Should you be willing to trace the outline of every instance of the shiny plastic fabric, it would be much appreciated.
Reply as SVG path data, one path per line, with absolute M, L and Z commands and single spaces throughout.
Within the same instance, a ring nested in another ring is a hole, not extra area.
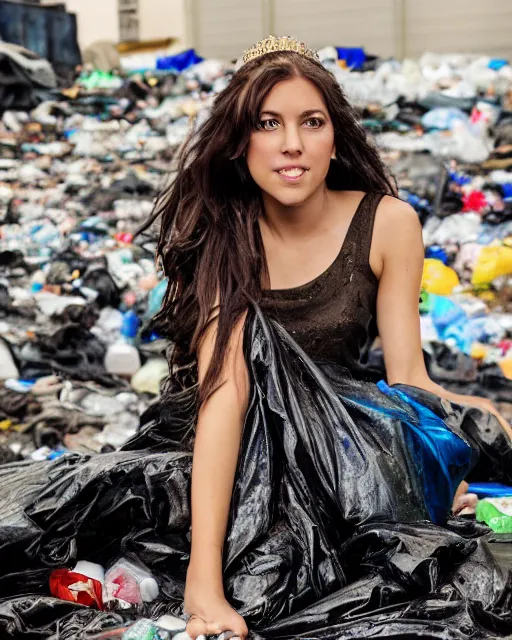
M 508 572 L 499 567 L 481 536 L 486 530 L 471 521 L 450 519 L 450 505 L 458 480 L 479 467 L 479 450 L 485 445 L 487 458 L 493 461 L 493 444 L 473 413 L 442 402 L 419 389 L 362 383 L 350 379 L 345 371 L 315 365 L 279 326 L 256 312 L 247 321 L 244 348 L 252 389 L 243 435 L 224 556 L 225 589 L 228 600 L 246 618 L 253 639 L 282 639 L 337 640 L 343 638 L 495 638 L 512 634 L 512 580 Z M 85 628 L 101 630 L 138 616 L 180 612 L 189 551 L 191 444 L 196 412 L 195 388 L 177 395 L 168 394 L 148 412 L 141 432 L 121 451 L 89 457 L 70 454 L 53 463 L 11 464 L 0 468 L 0 539 L 2 558 L 0 578 L 0 637 L 79 639 Z M 136 556 L 160 582 L 161 598 L 148 608 L 113 614 L 94 611 L 49 598 L 48 577 L 52 570 L 86 559 L 107 566 L 121 554 Z M 510 448 L 510 443 L 494 434 L 494 441 Z

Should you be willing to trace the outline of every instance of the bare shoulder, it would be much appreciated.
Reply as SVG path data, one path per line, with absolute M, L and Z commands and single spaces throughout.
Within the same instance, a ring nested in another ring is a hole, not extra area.
M 374 237 L 377 242 L 382 238 L 387 245 L 391 243 L 396 246 L 396 244 L 405 241 L 421 238 L 421 224 L 417 213 L 410 205 L 397 198 L 390 196 L 384 196 L 378 206 L 375 219 L 375 230 Z
M 376 220 L 379 224 L 389 226 L 396 225 L 395 229 L 403 225 L 407 227 L 411 227 L 417 230 L 421 228 L 417 212 L 407 203 L 393 196 L 386 195 L 382 199 L 377 209 Z
M 376 276 L 380 279 L 386 265 L 413 264 L 423 264 L 424 253 L 421 224 L 415 210 L 405 202 L 391 196 L 384 196 L 377 208 L 370 259 L 370 264 Z

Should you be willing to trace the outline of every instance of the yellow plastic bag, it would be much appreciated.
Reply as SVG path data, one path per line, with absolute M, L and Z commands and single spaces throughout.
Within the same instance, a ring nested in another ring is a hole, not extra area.
M 512 380 L 512 358 L 509 357 L 504 359 L 498 363 L 501 370 L 503 374 L 507 379 Z
M 460 282 L 456 272 L 439 260 L 430 258 L 426 258 L 424 262 L 422 285 L 422 289 L 430 293 L 440 295 L 450 295 L 455 287 L 459 286 Z
M 502 276 L 512 274 L 512 248 L 507 246 L 499 245 L 501 246 L 486 246 L 482 248 L 474 268 L 472 279 L 472 283 L 474 286 L 490 284 L 495 279 Z

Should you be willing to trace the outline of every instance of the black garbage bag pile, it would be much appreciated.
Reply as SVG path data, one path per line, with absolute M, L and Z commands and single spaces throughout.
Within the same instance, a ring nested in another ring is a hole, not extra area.
M 498 638 L 512 634 L 512 575 L 498 566 L 482 537 L 487 530 L 470 520 L 450 519 L 449 491 L 469 465 L 478 468 L 478 449 L 487 441 L 483 457 L 499 464 L 498 457 L 510 445 L 501 431 L 481 429 L 480 412 L 446 405 L 424 392 L 401 386 L 384 393 L 375 386 L 350 380 L 339 370 L 318 368 L 277 325 L 255 312 L 247 321 L 244 348 L 253 388 L 244 432 L 224 556 L 225 589 L 228 600 L 247 619 L 252 639 L 297 638 L 332 640 L 343 638 Z M 89 456 L 70 454 L 54 462 L 20 462 L 0 467 L 0 541 L 2 557 L 0 580 L 0 637 L 75 639 L 144 615 L 180 614 L 189 552 L 191 447 L 196 410 L 194 387 L 180 394 L 163 396 L 143 420 L 140 432 L 121 451 Z M 107 565 L 122 553 L 138 558 L 157 578 L 161 591 L 158 601 L 139 610 L 100 612 L 50 598 L 47 579 L 54 568 L 73 567 L 78 559 Z M 425 494 L 423 479 L 412 472 L 419 460 L 407 443 L 422 427 L 425 423 L 436 429 L 445 419 L 458 446 L 453 468 L 444 470 L 425 452 L 432 465 L 425 470 L 437 492 L 438 502 Z
M 56 76 L 51 65 L 46 61 L 33 52 L 12 44 L 0 41 L 0 114 L 9 109 L 29 110 L 34 108 L 41 102 L 49 96 L 49 91 L 57 86 Z

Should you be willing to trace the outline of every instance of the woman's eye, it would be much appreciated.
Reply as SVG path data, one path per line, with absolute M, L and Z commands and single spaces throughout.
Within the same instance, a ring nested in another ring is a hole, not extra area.
M 269 131 L 270 130 L 275 130 L 279 125 L 278 121 L 274 119 L 267 119 L 269 120 L 265 120 L 261 121 L 259 125 L 260 129 Z
M 324 121 L 319 118 L 310 118 L 304 123 L 310 128 L 319 128 L 324 125 Z

